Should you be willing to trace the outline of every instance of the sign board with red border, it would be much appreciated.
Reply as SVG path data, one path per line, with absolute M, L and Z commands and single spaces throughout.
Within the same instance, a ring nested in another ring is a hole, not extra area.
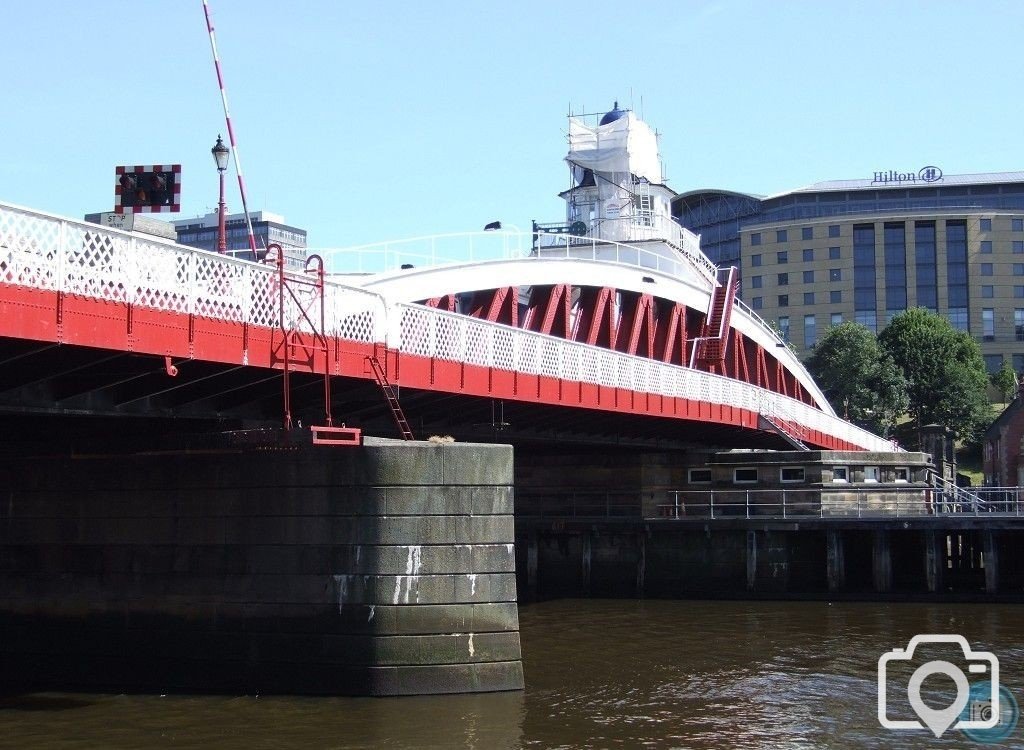
M 117 166 L 115 170 L 115 192 L 114 213 L 180 212 L 181 172 L 181 164 L 170 165 Z

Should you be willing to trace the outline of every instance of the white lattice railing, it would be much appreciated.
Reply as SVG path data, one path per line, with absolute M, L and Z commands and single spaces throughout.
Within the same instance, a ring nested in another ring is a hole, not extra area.
M 402 303 L 388 304 L 377 294 L 329 280 L 326 285 L 326 334 L 349 340 L 385 344 L 402 352 L 502 369 L 735 406 L 766 415 L 776 415 L 866 449 L 892 450 L 894 444 L 804 403 L 740 381 L 420 306 Z M 142 236 L 0 203 L 0 284 L 19 285 L 272 328 L 279 325 L 279 295 L 277 269 Z M 285 310 L 287 325 L 301 327 L 297 304 L 289 300 Z
M 270 266 L 242 261 L 153 238 L 53 216 L 0 203 L 0 282 L 131 304 L 166 311 L 275 328 L 281 321 L 278 270 Z M 373 292 L 328 282 L 326 293 L 326 333 L 351 340 L 371 342 L 383 340 L 384 302 Z M 302 290 L 299 303 L 286 294 L 285 319 L 288 325 L 308 329 L 301 321 L 299 305 L 309 303 L 312 291 Z M 289 279 L 303 278 L 300 272 L 286 272 Z
M 401 351 L 417 355 L 569 380 L 592 383 L 673 397 L 696 399 L 710 403 L 734 406 L 801 425 L 805 430 L 816 430 L 869 450 L 890 451 L 898 449 L 893 443 L 800 401 L 738 380 L 523 330 L 507 328 L 469 317 L 412 304 L 396 304 L 398 328 L 390 331 Z

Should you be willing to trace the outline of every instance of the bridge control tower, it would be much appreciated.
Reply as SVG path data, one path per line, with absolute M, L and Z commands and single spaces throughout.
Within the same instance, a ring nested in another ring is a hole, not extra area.
M 615 102 L 613 108 L 602 115 L 569 116 L 569 151 L 565 159 L 570 167 L 572 187 L 559 195 L 566 201 L 566 218 L 572 234 L 619 242 L 656 239 L 670 239 L 666 229 L 679 227 L 671 219 L 670 200 L 677 194 L 664 183 L 656 133 L 632 111 L 622 108 Z
M 540 256 L 562 255 L 588 257 L 672 270 L 673 274 L 685 276 L 706 290 L 718 286 L 717 269 L 700 250 L 700 237 L 679 225 L 671 216 L 670 203 L 676 193 L 665 184 L 657 133 L 634 113 L 615 102 L 612 109 L 604 113 L 570 115 L 566 161 L 570 174 L 570 188 L 558 194 L 566 203 L 565 223 L 534 224 L 534 248 Z M 632 257 L 621 257 L 624 251 Z

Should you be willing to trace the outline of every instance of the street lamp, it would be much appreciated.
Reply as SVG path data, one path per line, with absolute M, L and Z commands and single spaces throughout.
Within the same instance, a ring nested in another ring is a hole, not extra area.
M 217 248 L 219 253 L 225 254 L 227 249 L 226 236 L 226 210 L 225 199 L 224 178 L 227 167 L 230 150 L 223 142 L 220 135 L 218 135 L 217 142 L 211 150 L 219 175 L 219 199 L 218 212 L 219 216 L 218 231 L 218 244 Z

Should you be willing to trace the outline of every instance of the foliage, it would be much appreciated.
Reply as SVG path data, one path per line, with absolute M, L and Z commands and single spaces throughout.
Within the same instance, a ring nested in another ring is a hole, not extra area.
M 988 381 L 986 370 L 978 345 L 966 332 L 956 330 L 947 319 L 925 308 L 915 308 L 896 315 L 878 337 L 879 343 L 901 369 L 907 382 L 910 415 L 918 426 L 931 423 L 941 424 L 953 430 L 960 439 L 972 440 L 991 421 L 991 411 L 986 392 Z
M 847 322 L 831 328 L 816 345 L 807 363 L 808 369 L 836 411 L 855 423 L 874 432 L 886 435 L 907 407 L 906 383 L 902 373 L 888 354 L 881 349 L 874 334 L 863 325 Z
M 1004 360 L 1001 368 L 990 376 L 990 381 L 994 387 L 998 389 L 1002 395 L 1003 404 L 1008 402 L 1015 396 L 1017 385 L 1017 377 L 1015 372 L 1009 362 Z

